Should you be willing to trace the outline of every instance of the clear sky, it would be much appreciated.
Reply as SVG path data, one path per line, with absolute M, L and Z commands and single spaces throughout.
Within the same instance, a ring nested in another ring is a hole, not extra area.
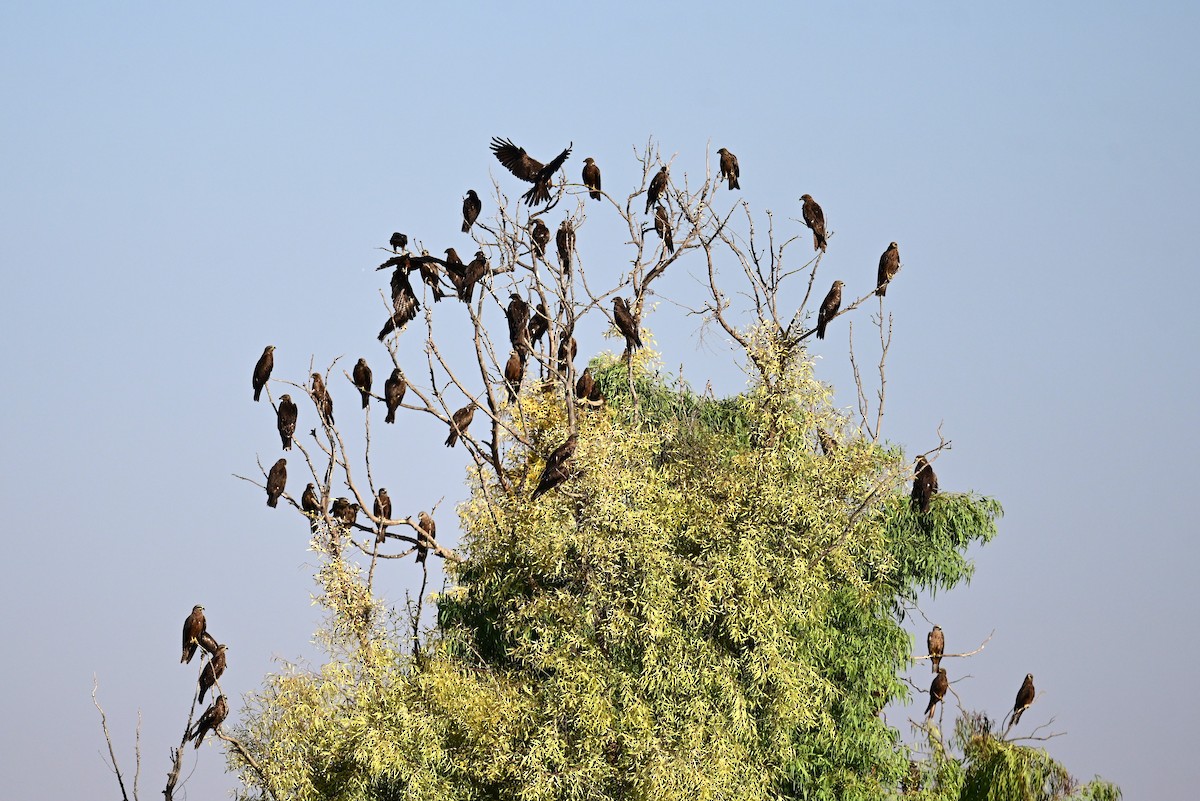
M 380 247 L 394 229 L 422 238 L 433 252 L 470 244 L 458 231 L 460 196 L 474 186 L 492 208 L 490 176 L 519 191 L 486 149 L 492 135 L 511 137 L 545 160 L 573 140 L 569 176 L 593 155 L 611 192 L 631 191 L 640 177 L 631 153 L 652 138 L 681 174 L 703 175 L 706 148 L 728 147 L 741 159 L 743 200 L 794 229 L 802 192 L 821 201 L 834 233 L 822 271 L 862 295 L 887 242 L 898 240 L 905 267 L 886 300 L 895 318 L 884 435 L 914 453 L 934 445 L 938 425 L 954 445 L 936 464 L 943 491 L 980 490 L 1005 504 L 999 539 L 978 552 L 975 582 L 922 605 L 954 651 L 973 649 L 994 629 L 988 648 L 951 678 L 967 706 L 1002 715 L 1029 671 L 1043 694 L 1023 721 L 1069 733 L 1045 744 L 1077 774 L 1116 780 L 1131 798 L 1181 798 L 1193 791 L 1199 645 L 1190 632 L 1200 603 L 1191 497 L 1197 439 L 1197 271 L 1184 244 L 1199 210 L 1197 7 L 1193 4 L 899 3 L 741 4 L 404 4 L 52 2 L 0 6 L 0 257 L 7 298 L 0 325 L 7 352 L 0 487 L 8 546 L 1 564 L 1 797 L 31 799 L 90 798 L 114 791 L 90 694 L 94 675 L 123 761 L 130 768 L 137 709 L 143 712 L 143 798 L 159 794 L 196 674 L 177 663 L 181 623 L 195 602 L 207 606 L 210 630 L 231 647 L 224 687 L 237 700 L 283 659 L 315 658 L 310 636 L 319 623 L 303 522 L 233 476 L 278 458 L 271 410 L 251 402 L 250 371 L 265 343 L 278 345 L 275 377 L 300 380 L 316 364 L 367 356 L 382 382 Z M 373 409 L 379 479 L 405 515 L 442 501 L 441 531 L 453 538 L 451 506 L 464 495 L 465 454 L 440 447 L 445 431 L 414 415 L 385 430 Z M 665 301 L 691 291 L 698 264 L 683 262 L 659 284 L 661 308 L 648 319 L 668 370 L 728 393 L 744 386 L 731 350 Z M 185 761 L 189 798 L 221 797 L 233 784 L 214 745 Z M 854 404 L 842 319 L 814 349 L 843 406 Z M 599 271 L 628 257 L 594 208 L 578 246 Z M 385 565 L 384 591 L 399 605 L 418 575 L 410 561 Z M 360 414 L 350 385 L 333 382 L 339 420 Z M 581 342 L 581 358 L 618 346 L 596 334 Z M 927 666 L 910 674 L 927 687 Z

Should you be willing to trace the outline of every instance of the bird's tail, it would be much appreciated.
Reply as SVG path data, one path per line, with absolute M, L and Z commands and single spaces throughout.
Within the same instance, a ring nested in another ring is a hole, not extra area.
M 932 672 L 936 674 L 938 671 L 940 665 L 941 657 L 939 656 L 934 656 L 931 661 L 932 663 Z
M 882 297 L 886 296 L 887 283 L 886 281 L 878 287 L 876 292 L 877 296 Z
M 267 504 L 269 507 L 276 508 L 277 506 L 277 498 L 273 496 L 268 496 L 267 500 Z
M 594 200 L 601 200 L 601 192 L 598 190 L 593 190 L 589 192 L 590 198 Z
M 462 225 L 462 233 L 468 233 L 470 228 L 470 226 L 465 220 Z
M 259 386 L 261 387 L 256 388 L 254 392 L 253 400 L 256 402 L 260 401 L 261 392 L 263 387 Z
M 362 407 L 364 410 L 368 408 L 370 395 L 368 391 L 364 390 L 360 390 L 361 395 L 362 399 Z
M 391 424 L 395 424 L 395 409 L 389 409 L 385 418 L 385 423 Z

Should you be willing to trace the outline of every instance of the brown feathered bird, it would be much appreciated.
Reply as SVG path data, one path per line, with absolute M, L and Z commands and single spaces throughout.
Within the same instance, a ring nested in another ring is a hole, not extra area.
M 487 273 L 487 260 L 483 250 L 478 250 L 472 261 L 464 269 L 462 286 L 458 290 L 459 299 L 467 303 L 472 303 L 474 288 Z
M 206 631 L 202 632 L 198 639 L 198 642 L 201 647 L 211 655 L 215 655 L 217 653 L 218 645 L 214 637 L 210 634 Z
M 602 196 L 601 191 L 601 175 L 599 167 L 596 165 L 593 158 L 587 157 L 582 170 L 582 182 L 589 190 L 589 197 L 594 200 L 600 200 Z
M 1017 694 L 1012 713 L 1012 718 L 1010 726 L 1015 726 L 1019 721 L 1024 711 L 1030 707 L 1035 699 L 1035 690 L 1032 673 L 1027 674 Z
M 334 424 L 332 399 L 327 389 L 322 377 L 319 373 L 312 373 L 311 378 L 311 394 L 321 420 L 330 425 Z
M 373 513 L 376 518 L 385 519 L 391 519 L 392 511 L 392 502 L 385 488 L 380 488 L 374 501 Z M 379 522 L 376 537 L 377 544 L 383 544 L 386 540 L 386 535 L 387 525 Z
M 195 605 L 183 624 L 182 637 L 182 650 L 181 663 L 190 663 L 198 647 L 200 636 L 206 632 L 206 619 L 203 613 L 204 607 L 200 605 Z
M 462 233 L 468 233 L 480 214 L 482 209 L 482 203 L 475 190 L 469 189 L 466 196 L 463 201 L 462 211 L 463 217 Z
M 408 269 L 398 268 L 392 273 L 391 284 L 391 290 L 393 307 L 392 311 L 377 337 L 380 342 L 384 341 L 388 335 L 394 332 L 402 331 L 408 323 L 416 317 L 421 305 L 411 284 Z M 367 401 L 364 397 L 364 408 Z
M 719 163 L 720 169 L 719 179 L 727 179 L 729 190 L 740 189 L 739 179 L 740 173 L 737 157 L 725 148 L 721 148 L 717 151 L 721 158 Z
M 508 396 L 509 403 L 514 402 L 520 390 L 520 386 L 523 379 L 525 367 L 525 360 L 519 352 L 513 351 L 507 361 L 504 371 L 504 375 Z
M 881 297 L 886 296 L 887 285 L 899 270 L 900 264 L 897 242 L 892 241 L 880 257 L 878 268 L 876 294 Z
M 932 672 L 936 673 L 939 669 L 942 656 L 944 652 L 944 633 L 940 626 L 934 625 L 933 629 L 927 634 L 927 644 L 928 652 L 931 657 Z
M 460 436 L 465 434 L 473 419 L 476 407 L 473 402 L 453 413 L 450 425 L 450 432 L 445 442 L 446 447 L 454 447 Z
M 353 383 L 360 392 L 362 403 L 362 408 L 367 410 L 371 394 L 373 379 L 372 372 L 364 358 L 359 358 L 352 371 Z
M 421 563 L 425 562 L 428 554 L 428 546 L 419 543 L 427 542 L 432 545 L 436 540 L 436 525 L 430 515 L 423 511 L 418 514 L 418 525 L 419 529 L 416 562 Z
M 932 497 L 938 492 L 938 481 L 933 469 L 924 456 L 918 456 L 914 468 L 914 478 L 911 496 L 913 509 L 923 514 L 929 511 Z
M 529 320 L 528 329 L 531 346 L 535 346 L 547 332 L 549 327 L 549 322 L 547 310 L 543 302 L 539 302 L 534 313 Z
M 650 210 L 665 193 L 668 187 L 669 175 L 668 167 L 665 164 L 652 179 L 648 188 L 645 213 L 649 214 Z
M 564 219 L 556 232 L 556 243 L 560 269 L 566 278 L 570 278 L 572 270 L 572 254 L 575 248 L 575 231 L 569 219 Z
M 336 523 L 340 523 L 344 526 L 352 526 L 357 520 L 358 505 L 350 502 L 348 498 L 342 497 L 337 497 L 332 503 L 330 509 L 330 516 Z
M 507 321 L 511 345 L 519 353 L 524 354 L 529 352 L 531 348 L 529 329 L 530 319 L 530 308 L 528 303 L 516 293 L 511 293 L 510 302 L 505 312 Z
M 287 474 L 286 465 L 286 459 L 280 458 L 270 469 L 268 474 L 266 483 L 267 505 L 273 508 L 277 507 L 277 503 L 279 498 L 285 490 Z
M 280 435 L 283 450 L 291 450 L 298 417 L 298 407 L 292 400 L 289 394 L 283 394 L 280 399 L 277 410 L 277 428 Z
M 837 314 L 840 308 L 842 297 L 842 289 L 844 285 L 842 281 L 836 280 L 819 308 L 816 333 L 817 339 L 824 339 L 827 325 Z
M 803 202 L 802 213 L 805 224 L 813 231 L 814 250 L 825 251 L 827 245 L 824 213 L 822 209 L 810 195 L 805 194 L 799 199 Z
M 418 267 L 421 280 L 430 288 L 435 304 L 446 296 L 442 289 L 439 270 L 439 260 L 427 254 L 412 260 Z
M 398 232 L 394 232 L 389 239 L 389 244 L 395 253 L 396 252 L 406 249 L 408 242 L 408 238 L 405 234 Z
M 532 244 L 532 251 L 535 256 L 545 259 L 545 249 L 550 239 L 550 233 L 548 228 L 540 217 L 534 219 L 531 225 L 530 235 Z
M 314 483 L 309 482 L 301 496 L 301 509 L 311 520 L 310 531 L 315 533 L 318 521 L 322 518 L 324 511 L 319 498 L 316 492 Z
M 572 472 L 572 463 L 576 448 L 578 436 L 573 433 L 553 452 L 547 460 L 531 498 L 535 500 L 542 495 L 558 486 L 569 478 Z
M 654 225 L 655 231 L 663 241 L 668 253 L 674 253 L 673 232 L 669 214 L 663 205 L 657 204 L 655 212 L 655 218 Z
M 626 351 L 631 352 L 643 346 L 640 339 L 638 322 L 624 298 L 616 296 L 613 303 L 613 310 L 615 325 L 626 341 Z
M 273 357 L 274 345 L 267 345 L 255 366 L 252 377 L 252 384 L 254 392 L 253 398 L 256 402 L 260 400 L 261 391 L 268 381 L 273 369 Z
M 201 673 L 199 681 L 200 685 L 199 701 L 203 703 L 205 695 L 209 689 L 213 687 L 226 670 L 228 645 L 219 644 L 212 658 L 206 663 Z
M 399 368 L 394 368 L 389 378 L 385 381 L 384 390 L 384 401 L 387 408 L 387 413 L 384 423 L 395 424 L 395 412 L 402 402 L 407 389 L 407 385 Z
M 502 165 L 518 178 L 533 184 L 532 188 L 521 197 L 530 206 L 550 200 L 551 182 L 555 173 L 561 168 L 571 153 L 573 142 L 554 159 L 547 164 L 543 164 L 529 156 L 524 148 L 517 146 L 509 140 L 493 137 L 490 148 Z
M 226 698 L 223 694 L 217 697 L 216 701 L 205 710 L 189 734 L 188 739 L 194 740 L 194 749 L 199 748 L 208 732 L 218 730 L 229 714 Z
M 939 668 L 929 690 L 930 699 L 925 712 L 927 721 L 932 718 L 937 704 L 942 701 L 949 687 L 948 679 L 944 668 Z
M 570 366 L 573 362 L 577 354 L 578 348 L 577 340 L 572 336 L 569 331 L 565 330 L 560 333 L 559 346 L 557 352 L 558 371 L 564 378 L 568 375 Z
M 822 453 L 827 456 L 836 452 L 838 448 L 838 443 L 828 432 L 822 429 L 818 429 L 818 437 Z
M 584 370 L 576 383 L 575 393 L 577 398 L 596 404 L 602 402 L 604 398 L 602 391 L 592 375 L 589 367 Z

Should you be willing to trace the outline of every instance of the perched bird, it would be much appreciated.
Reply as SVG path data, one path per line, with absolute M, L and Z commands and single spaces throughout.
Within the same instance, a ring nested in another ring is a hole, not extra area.
M 420 303 L 411 285 L 408 271 L 399 267 L 393 273 L 391 280 L 391 290 L 393 306 L 392 312 L 379 333 L 377 339 L 382 342 L 390 333 L 402 331 L 409 322 L 414 319 L 420 308 Z
M 389 244 L 395 253 L 397 251 L 407 249 L 408 238 L 405 234 L 398 232 L 394 232 L 389 239 Z
M 933 629 L 927 634 L 927 642 L 928 652 L 931 657 L 932 669 L 935 674 L 940 667 L 941 658 L 944 652 L 944 633 L 940 626 L 934 625 Z
M 416 561 L 421 564 L 426 561 L 428 550 L 428 546 L 420 543 L 426 543 L 433 544 L 436 540 L 436 525 L 430 515 L 423 511 L 418 514 L 418 541 Z
M 740 185 L 738 181 L 740 173 L 737 157 L 725 148 L 721 148 L 717 151 L 720 156 L 720 170 L 719 179 L 727 179 L 729 190 L 740 189 Z
M 634 316 L 624 298 L 618 296 L 614 298 L 613 307 L 614 320 L 617 328 L 626 340 L 626 351 L 631 352 L 643 346 L 640 338 L 638 321 Z
M 280 398 L 277 410 L 277 428 L 281 438 L 282 450 L 291 450 L 293 438 L 297 423 L 298 413 L 298 407 L 292 400 L 289 394 L 284 394 Z
M 576 382 L 575 393 L 578 399 L 585 400 L 591 403 L 598 403 L 603 401 L 603 394 L 599 387 L 596 383 L 589 367 L 585 369 Z
M 818 313 L 816 335 L 818 339 L 824 339 L 828 322 L 836 316 L 841 305 L 843 282 L 837 279 L 833 284 L 829 292 L 823 301 Z
M 1015 726 L 1019 721 L 1024 711 L 1031 706 L 1035 699 L 1035 691 L 1032 674 L 1027 674 L 1017 694 L 1012 713 L 1012 718 L 1010 726 Z
M 509 403 L 513 403 L 519 393 L 525 367 L 525 360 L 521 354 L 514 350 L 510 355 L 504 370 L 504 375 L 508 396 Z
M 205 631 L 201 633 L 198 639 L 198 642 L 201 648 L 202 648 L 211 655 L 215 655 L 218 648 L 218 644 L 213 636 L 205 630 Z
M 462 211 L 463 217 L 462 233 L 468 233 L 481 212 L 482 206 L 481 200 L 473 189 L 469 189 L 466 196 L 463 201 Z
M 547 460 L 531 498 L 535 500 L 570 478 L 572 470 L 572 463 L 577 444 L 578 434 L 572 433 L 565 442 L 555 449 Z
M 652 179 L 648 188 L 645 213 L 649 214 L 650 210 L 665 193 L 668 187 L 669 173 L 668 167 L 665 164 Z
M 818 429 L 818 436 L 821 449 L 823 454 L 827 456 L 835 452 L 838 448 L 838 443 L 829 433 L 822 429 Z
M 270 469 L 267 478 L 266 486 L 267 500 L 267 505 L 273 508 L 277 507 L 277 503 L 279 498 L 285 490 L 287 473 L 286 468 L 286 459 L 280 458 Z
M 385 423 L 394 424 L 396 410 L 402 402 L 407 389 L 407 385 L 399 368 L 394 368 L 389 378 L 385 381 L 384 390 L 384 399 L 387 409 L 387 414 L 385 418 Z
M 575 231 L 569 219 L 564 219 L 557 230 L 556 237 L 557 252 L 562 273 L 570 279 L 572 268 L 572 253 L 575 248 Z
M 252 381 L 254 392 L 253 398 L 256 402 L 260 400 L 261 391 L 269 379 L 273 368 L 273 357 L 274 345 L 267 345 L 256 364 L 253 372 Z
M 938 492 L 938 481 L 933 469 L 924 456 L 918 456 L 914 468 L 914 478 L 911 496 L 913 509 L 923 514 L 929 512 L 932 496 Z
M 927 721 L 932 718 L 937 704 L 942 701 L 949 687 L 949 683 L 947 677 L 945 669 L 939 667 L 937 674 L 932 683 L 929 691 L 930 699 L 925 712 Z
M 200 686 L 199 702 L 203 703 L 205 695 L 209 689 L 213 687 L 226 670 L 226 653 L 229 647 L 224 644 L 220 644 L 212 658 L 205 665 L 199 678 Z
M 312 373 L 311 378 L 311 394 L 321 420 L 330 426 L 334 424 L 332 399 L 326 387 L 322 377 L 319 373 Z
M 465 433 L 472 421 L 475 411 L 475 405 L 473 402 L 453 413 L 450 428 L 450 432 L 445 442 L 446 447 L 454 447 L 459 437 Z
M 307 484 L 301 498 L 301 510 L 313 521 L 310 525 L 310 530 L 315 533 L 317 527 L 317 523 L 323 515 L 324 511 L 315 489 L 315 485 L 311 482 Z
M 510 302 L 505 312 L 507 320 L 511 346 L 519 353 L 523 355 L 532 350 L 529 331 L 530 321 L 530 308 L 528 303 L 516 293 L 511 293 Z
M 528 206 L 550 201 L 551 181 L 554 175 L 563 165 L 571 153 L 573 142 L 553 160 L 547 164 L 543 164 L 529 156 L 525 150 L 508 140 L 493 137 L 490 148 L 502 165 L 518 178 L 534 184 L 532 188 L 522 196 Z
M 215 702 L 204 711 L 192 730 L 188 735 L 188 739 L 194 740 L 194 748 L 198 749 L 209 731 L 216 731 L 227 718 L 228 712 L 226 697 L 222 694 L 218 696 Z
M 330 509 L 330 517 L 336 522 L 345 525 L 351 525 L 357 520 L 357 511 L 354 507 L 358 504 L 351 504 L 348 498 L 342 497 L 337 497 L 332 503 Z
M 655 212 L 654 230 L 663 241 L 668 253 L 674 253 L 673 232 L 669 214 L 663 205 L 657 204 Z
M 805 194 L 799 199 L 803 202 L 802 213 L 805 224 L 813 231 L 814 250 L 825 251 L 827 243 L 826 239 L 825 220 L 823 211 L 810 195 Z
M 457 253 L 455 249 L 453 247 L 445 249 L 445 261 L 447 274 L 451 282 L 455 289 L 457 295 L 461 298 L 465 283 L 466 267 Z
M 183 624 L 183 632 L 182 641 L 183 647 L 181 659 L 181 663 L 190 663 L 197 649 L 200 637 L 206 630 L 206 619 L 203 613 L 204 607 L 200 605 L 195 605 L 192 611 Z
M 536 345 L 548 330 L 549 326 L 548 314 L 544 303 L 538 302 L 535 312 L 531 317 L 529 321 L 528 328 L 529 336 L 531 345 Z
M 593 158 L 587 157 L 582 172 L 582 180 L 584 185 L 590 190 L 589 195 L 592 200 L 601 200 L 601 175 L 599 167 L 596 165 Z
M 876 294 L 881 297 L 886 296 L 887 285 L 899 270 L 900 264 L 897 242 L 892 241 L 880 257 L 878 269 Z
M 372 383 L 373 378 L 372 372 L 364 358 L 359 358 L 352 371 L 353 383 L 359 389 L 361 396 L 363 409 L 367 409 L 371 395 Z
M 464 302 L 471 303 L 473 299 L 474 286 L 487 274 L 487 260 L 483 250 L 478 250 L 472 261 L 465 267 L 462 286 L 458 288 L 458 298 Z
M 391 519 L 392 511 L 392 503 L 385 488 L 380 488 L 374 501 L 373 511 L 374 517 L 382 519 Z M 386 540 L 386 535 L 387 525 L 379 522 L 376 537 L 377 544 L 383 544 Z
M 438 266 L 439 260 L 435 257 L 424 254 L 413 261 L 417 264 L 421 280 L 430 288 L 435 304 L 446 296 L 442 289 Z
M 564 378 L 568 375 L 570 366 L 573 362 L 577 354 L 578 346 L 576 339 L 572 336 L 568 330 L 564 330 L 560 335 L 559 347 L 557 351 L 558 371 Z
M 534 255 L 541 258 L 545 259 L 545 250 L 550 238 L 550 233 L 548 228 L 540 217 L 534 219 L 531 225 L 531 230 L 530 234 L 532 243 L 532 251 Z

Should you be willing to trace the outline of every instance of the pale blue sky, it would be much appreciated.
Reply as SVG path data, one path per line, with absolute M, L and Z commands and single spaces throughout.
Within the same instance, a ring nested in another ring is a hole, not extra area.
M 1200 649 L 1189 630 L 1199 602 L 1190 496 L 1196 439 L 1195 301 L 1200 284 L 1184 240 L 1198 213 L 1197 8 L 1191 4 L 941 4 L 792 4 L 778 11 L 709 3 L 533 7 L 282 4 L 7 4 L 0 13 L 0 255 L 9 300 L 0 325 L 8 350 L 0 488 L 10 546 L 0 565 L 3 693 L 0 796 L 30 799 L 86 798 L 113 792 L 89 695 L 93 673 L 128 765 L 136 710 L 144 711 L 142 794 L 157 795 L 187 709 L 194 672 L 177 664 L 179 628 L 194 602 L 206 605 L 212 631 L 231 646 L 224 687 L 235 696 L 257 688 L 275 658 L 305 658 L 317 619 L 303 524 L 230 475 L 278 458 L 273 416 L 250 401 L 249 373 L 264 344 L 277 344 L 276 377 L 302 378 L 310 362 L 367 356 L 383 379 L 377 249 L 395 229 L 423 238 L 432 251 L 469 243 L 456 227 L 461 195 L 472 186 L 490 200 L 489 174 L 517 191 L 486 148 L 492 135 L 510 137 L 546 160 L 572 140 L 571 177 L 593 155 L 610 190 L 631 190 L 639 178 L 631 151 L 652 137 L 681 173 L 702 174 L 706 146 L 739 154 L 744 199 L 789 227 L 805 191 L 820 200 L 835 233 L 822 272 L 862 295 L 886 242 L 898 240 L 906 267 L 886 299 L 896 317 L 884 435 L 915 453 L 931 446 L 939 423 L 955 447 L 937 462 L 943 491 L 974 489 L 999 498 L 1007 510 L 997 542 L 977 552 L 976 581 L 923 606 L 946 629 L 948 650 L 972 649 L 994 628 L 997 634 L 955 688 L 970 706 L 1002 715 L 1028 671 L 1044 694 L 1021 725 L 1056 718 L 1050 752 L 1083 778 L 1100 772 L 1135 798 L 1180 798 L 1195 786 L 1190 753 L 1200 702 L 1192 680 Z M 465 454 L 440 447 L 444 432 L 413 416 L 376 436 L 378 475 L 404 513 L 462 497 Z M 665 302 L 649 320 L 668 370 L 731 393 L 744 381 L 719 337 L 695 344 L 696 323 Z M 842 319 L 814 349 L 843 406 L 853 404 Z M 578 243 L 597 271 L 628 258 L 597 209 Z M 206 745 L 187 787 L 190 798 L 219 797 L 233 784 L 215 747 Z M 409 562 L 386 566 L 386 590 L 399 603 L 417 573 Z M 693 292 L 686 261 L 658 287 L 669 298 Z M 352 387 L 333 383 L 339 421 L 359 414 Z M 400 458 L 416 448 L 431 454 L 433 469 L 414 474 Z M 581 342 L 581 358 L 615 345 L 595 335 Z M 451 304 L 447 328 L 464 318 Z

